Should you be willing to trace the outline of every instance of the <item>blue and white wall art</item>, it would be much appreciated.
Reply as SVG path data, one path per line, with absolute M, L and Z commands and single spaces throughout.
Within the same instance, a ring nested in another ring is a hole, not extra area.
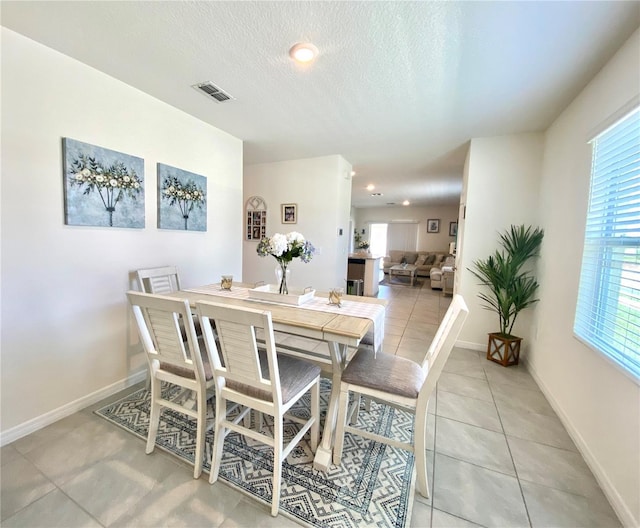
M 207 207 L 206 198 L 207 178 L 181 169 L 158 163 L 158 228 L 197 231 L 206 231 L 207 225 Z
M 64 186 L 65 192 L 65 225 L 134 228 L 145 228 L 144 192 L 143 182 L 144 176 L 144 160 L 141 158 L 63 137 Z

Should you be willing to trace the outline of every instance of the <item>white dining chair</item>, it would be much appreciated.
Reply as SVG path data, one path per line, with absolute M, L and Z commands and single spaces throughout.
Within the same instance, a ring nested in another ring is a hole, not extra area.
M 211 464 L 210 483 L 216 482 L 219 474 L 225 437 L 231 430 L 273 447 L 273 477 L 271 515 L 276 516 L 279 510 L 282 464 L 291 451 L 310 429 L 310 448 L 314 453 L 318 445 L 319 426 L 319 388 L 320 368 L 307 361 L 277 354 L 276 350 L 271 312 L 244 308 L 231 307 L 214 303 L 196 302 L 197 312 L 201 320 L 205 342 L 213 361 L 213 371 L 216 382 L 216 410 L 214 444 Z M 227 401 L 233 402 L 273 417 L 273 435 L 263 434 L 241 422 L 241 417 L 230 417 L 227 413 Z M 309 390 L 311 394 L 310 418 L 306 419 L 287 413 Z M 284 446 L 284 417 L 299 424 L 298 433 Z M 259 328 L 261 333 L 265 348 L 259 351 L 256 333 Z M 214 320 L 217 329 L 219 344 L 214 340 L 211 324 Z
M 140 291 L 145 293 L 165 295 L 180 290 L 181 287 L 179 274 L 176 266 L 160 266 L 162 267 L 146 268 L 136 270 L 136 278 Z M 198 319 L 194 317 L 194 322 L 197 335 L 201 336 L 201 331 Z M 151 374 L 148 375 L 146 384 L 146 388 L 150 390 Z M 186 340 L 186 332 L 184 327 L 181 322 L 181 328 L 183 336 L 183 340 Z
M 207 390 L 213 392 L 214 380 L 210 355 L 203 342 L 197 337 L 188 300 L 132 291 L 128 291 L 127 295 L 135 318 L 138 330 L 150 367 L 151 395 L 151 408 L 149 429 L 146 447 L 146 454 L 153 452 L 162 408 L 168 408 L 188 415 L 196 419 L 196 449 L 194 457 L 194 478 L 198 478 L 202 470 L 206 432 Z M 195 396 L 195 408 L 180 401 L 181 396 L 173 400 L 163 398 L 161 382 L 167 382 L 192 391 Z
M 426 427 L 428 403 L 444 365 L 449 356 L 468 313 L 468 309 L 462 296 L 456 295 L 453 299 L 421 364 L 416 363 L 408 359 L 380 352 L 375 353 L 370 347 L 362 347 L 347 366 L 342 375 L 333 462 L 337 465 L 341 463 L 345 431 L 365 438 L 407 450 L 415 454 L 418 492 L 425 497 L 429 498 L 429 493 L 426 464 Z M 415 422 L 413 444 L 396 440 L 361 429 L 347 422 L 356 411 L 355 405 L 359 403 L 359 395 L 367 396 L 376 401 L 388 404 L 413 413 Z M 353 392 L 355 404 L 348 409 L 349 392 Z
M 140 269 L 136 271 L 137 280 L 140 291 L 147 293 L 160 294 L 164 295 L 181 289 L 178 271 L 176 266 L 163 266 L 160 267 Z
M 163 266 L 161 267 L 140 269 L 136 271 L 137 281 L 141 292 L 164 295 L 178 291 L 181 289 L 180 277 L 176 266 Z M 193 319 L 197 335 L 201 337 L 201 330 L 199 321 L 195 316 Z

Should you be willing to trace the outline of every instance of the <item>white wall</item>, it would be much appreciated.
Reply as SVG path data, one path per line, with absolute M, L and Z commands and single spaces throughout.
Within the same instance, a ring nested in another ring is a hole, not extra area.
M 132 285 L 129 272 L 142 267 L 177 264 L 185 287 L 215 281 L 223 271 L 241 275 L 242 205 L 242 145 L 241 141 L 75 60 L 2 28 L 2 189 L 1 197 L 2 261 L 2 443 L 9 441 L 88 402 L 104 392 L 123 386 L 145 366 L 128 314 L 125 293 Z M 144 158 L 145 166 L 146 227 L 142 230 L 64 226 L 61 137 L 67 137 Z M 157 230 L 157 161 L 208 177 L 208 229 L 205 233 Z
M 546 230 L 543 257 L 540 262 L 538 273 L 541 285 L 541 301 L 537 309 L 538 338 L 533 342 L 527 358 L 529 368 L 547 393 L 625 524 L 629 526 L 640 526 L 640 388 L 637 380 L 633 381 L 599 353 L 584 345 L 574 337 L 572 330 L 576 304 L 590 179 L 591 147 L 586 143 L 604 122 L 639 94 L 640 34 L 638 30 L 618 53 L 561 115 L 547 132 L 540 198 L 541 221 Z
M 244 201 L 255 195 L 261 196 L 267 203 L 267 236 L 294 231 L 299 232 L 316 247 L 317 252 L 308 264 L 295 259 L 290 267 L 291 273 L 290 287 L 302 289 L 308 285 L 323 291 L 337 286 L 345 286 L 349 237 L 349 223 L 351 192 L 351 165 L 339 155 L 245 166 L 244 179 Z M 257 242 L 245 240 L 243 244 L 243 279 L 248 282 L 263 281 L 274 284 L 276 261 L 271 257 L 259 257 L 256 252 Z M 282 203 L 297 203 L 298 220 L 296 224 L 282 224 L 280 208 Z M 342 235 L 337 234 L 342 228 Z
M 512 225 L 540 225 L 538 188 L 543 154 L 543 134 L 521 134 L 517 135 L 472 139 L 465 172 L 463 197 L 466 197 L 466 218 L 460 220 L 460 251 L 457 261 L 457 292 L 463 295 L 470 309 L 470 313 L 458 339 L 473 348 L 486 351 L 487 333 L 500 330 L 498 317 L 494 312 L 483 309 L 477 296 L 480 289 L 475 278 L 468 269 L 476 259 L 484 259 L 498 248 L 498 236 Z M 534 335 L 531 331 L 532 308 L 519 313 L 513 333 L 524 338 L 522 352 L 525 353 Z
M 354 208 L 354 214 L 355 228 L 360 232 L 365 228 L 364 240 L 369 238 L 369 223 L 387 223 L 397 221 L 414 221 L 419 223 L 418 230 L 418 239 L 417 250 L 422 251 L 448 251 L 449 243 L 454 241 L 455 237 L 449 236 L 450 222 L 458 221 L 458 205 L 424 206 L 396 206 L 361 208 Z M 440 233 L 427 233 L 427 219 L 440 219 Z M 395 248 L 387 248 L 391 250 Z

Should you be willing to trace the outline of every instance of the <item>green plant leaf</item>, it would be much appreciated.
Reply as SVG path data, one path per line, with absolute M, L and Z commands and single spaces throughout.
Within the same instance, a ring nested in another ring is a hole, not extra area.
M 473 262 L 473 267 L 468 270 L 479 280 L 479 284 L 488 288 L 490 293 L 479 292 L 478 296 L 483 304 L 483 308 L 494 311 L 498 315 L 501 333 L 510 334 L 518 314 L 524 309 L 538 301 L 536 294 L 539 286 L 537 280 L 528 271 L 521 271 L 523 266 L 532 258 L 538 256 L 544 235 L 544 231 L 540 228 L 511 225 L 510 229 L 499 235 L 499 242 L 502 249 L 484 259 L 480 259 Z

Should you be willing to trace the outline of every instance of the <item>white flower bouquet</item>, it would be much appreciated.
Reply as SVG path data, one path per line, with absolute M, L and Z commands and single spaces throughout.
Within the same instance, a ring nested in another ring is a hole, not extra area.
M 295 258 L 300 258 L 303 262 L 308 263 L 313 256 L 315 249 L 311 242 L 307 241 L 302 234 L 295 232 L 291 232 L 286 234 L 277 233 L 270 237 L 265 237 L 258 243 L 257 250 L 258 255 L 262 257 L 270 255 L 277 260 L 280 267 L 277 274 L 280 282 L 279 289 L 279 293 L 284 294 L 288 294 L 287 280 L 288 264 Z

